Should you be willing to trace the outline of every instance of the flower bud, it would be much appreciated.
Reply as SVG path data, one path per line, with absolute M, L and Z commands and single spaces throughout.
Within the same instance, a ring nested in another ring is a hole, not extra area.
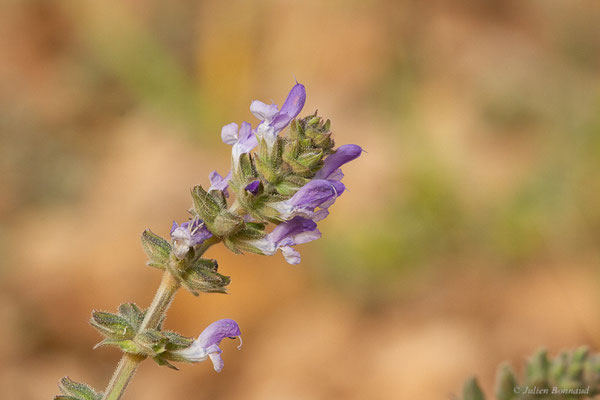
M 282 166 L 282 153 L 284 142 L 281 137 L 276 137 L 270 147 L 262 140 L 259 141 L 259 152 L 254 156 L 256 171 L 263 176 L 266 181 L 270 183 L 275 184 L 279 181 L 284 172 Z
M 226 287 L 230 282 L 230 277 L 222 275 L 217 272 L 218 268 L 217 260 L 198 258 L 181 276 L 181 282 L 183 286 L 193 294 L 197 296 L 198 292 L 213 293 L 226 293 Z
M 243 219 L 241 217 L 234 214 L 226 210 L 222 210 L 211 223 L 207 222 L 207 226 L 212 233 L 219 237 L 226 237 L 231 235 L 238 231 L 243 223 Z

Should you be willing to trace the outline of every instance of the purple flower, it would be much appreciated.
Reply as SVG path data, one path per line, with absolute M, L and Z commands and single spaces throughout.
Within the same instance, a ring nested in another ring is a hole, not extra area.
M 278 211 L 281 219 L 288 220 L 296 216 L 301 216 L 317 221 L 324 219 L 329 213 L 328 209 L 345 190 L 345 186 L 340 182 L 344 175 L 340 168 L 344 164 L 357 158 L 361 154 L 362 150 L 358 145 L 342 145 L 336 152 L 328 156 L 325 160 L 322 169 L 317 172 L 314 179 L 302 187 L 288 200 L 273 203 L 268 205 Z
M 256 136 L 252 133 L 252 129 L 250 124 L 246 122 L 243 122 L 240 129 L 236 123 L 231 123 L 222 127 L 221 136 L 224 143 L 232 145 L 232 156 L 235 168 L 239 165 L 239 159 L 242 154 L 248 153 L 255 148 L 258 142 Z
M 240 344 L 237 349 L 241 351 L 242 342 L 240 329 L 236 321 L 229 319 L 221 319 L 210 324 L 189 347 L 172 352 L 176 355 L 190 362 L 198 362 L 205 361 L 208 357 L 212 361 L 215 371 L 220 372 L 224 365 L 221 355 L 222 351 L 219 347 L 220 342 L 225 338 L 240 338 Z
M 256 180 L 254 181 L 253 181 L 244 188 L 255 196 L 258 192 L 260 185 L 260 180 Z
M 268 236 L 271 241 L 281 250 L 286 261 L 290 264 L 298 264 L 301 260 L 300 255 L 292 246 L 309 242 L 321 238 L 321 233 L 317 228 L 317 224 L 312 220 L 300 217 L 294 217 L 293 219 L 277 226 Z
M 231 170 L 224 178 L 215 170 L 209 174 L 209 178 L 211 185 L 208 191 L 209 192 L 213 190 L 217 190 L 222 191 L 225 197 L 230 197 L 227 190 L 229 185 L 229 181 L 231 178 Z
M 275 254 L 276 250 L 280 249 L 286 261 L 290 264 L 298 264 L 301 260 L 300 255 L 292 246 L 309 242 L 317 239 L 321 237 L 321 232 L 317 229 L 317 225 L 313 220 L 297 216 L 290 220 L 280 224 L 269 234 L 265 238 L 252 240 L 248 241 L 247 244 L 255 248 L 258 253 L 265 255 L 271 255 Z
M 315 179 L 305 185 L 293 195 L 290 199 L 283 201 L 270 204 L 270 206 L 278 211 L 282 219 L 288 220 L 295 216 L 302 216 L 317 221 L 321 220 L 328 215 L 327 208 L 332 205 L 345 189 L 344 185 L 340 182 L 335 180 Z M 318 207 L 320 210 L 315 211 Z
M 347 144 L 339 147 L 336 152 L 328 156 L 324 161 L 324 165 L 315 175 L 314 179 L 324 179 L 340 181 L 343 175 L 339 168 L 343 165 L 359 157 L 362 153 L 362 149 L 360 146 L 352 144 Z
M 191 221 L 185 222 L 178 226 L 178 225 L 174 220 L 170 233 L 173 244 L 173 252 L 178 259 L 183 259 L 191 247 L 200 244 L 213 235 L 205 226 L 202 220 L 195 219 Z
M 280 110 L 275 104 L 268 105 L 255 99 L 250 106 L 250 110 L 256 117 L 262 121 L 258 126 L 255 133 L 258 138 L 263 138 L 270 149 L 274 143 L 278 133 L 286 127 L 300 112 L 305 104 L 306 96 L 305 87 L 301 84 L 297 83 L 290 91 L 286 100 Z

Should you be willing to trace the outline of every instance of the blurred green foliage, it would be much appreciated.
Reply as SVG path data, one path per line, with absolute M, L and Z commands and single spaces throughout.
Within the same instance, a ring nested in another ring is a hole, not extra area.
M 509 365 L 505 364 L 500 367 L 496 378 L 495 399 L 503 400 L 557 399 L 561 400 L 588 399 L 595 398 L 600 391 L 600 360 L 598 354 L 591 354 L 587 348 L 583 347 L 572 351 L 564 352 L 552 359 L 548 358 L 547 352 L 543 350 L 536 352 L 527 363 L 524 378 L 519 382 L 513 370 Z M 462 400 L 485 400 L 485 396 L 479 386 L 475 378 L 471 378 L 463 385 Z

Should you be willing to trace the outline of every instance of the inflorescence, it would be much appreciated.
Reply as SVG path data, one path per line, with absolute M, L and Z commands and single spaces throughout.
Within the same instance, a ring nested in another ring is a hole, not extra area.
M 149 258 L 148 265 L 165 271 L 175 281 L 176 289 L 181 286 L 197 296 L 199 292 L 225 292 L 231 278 L 219 274 L 217 260 L 203 258 L 204 252 L 212 245 L 221 242 L 234 253 L 249 252 L 264 255 L 274 255 L 279 249 L 288 263 L 299 264 L 301 257 L 295 246 L 321 238 L 317 223 L 328 216 L 329 209 L 344 192 L 342 166 L 360 156 L 363 150 L 358 145 L 348 144 L 335 148 L 329 120 L 325 121 L 315 113 L 302 118 L 297 118 L 305 104 L 306 96 L 305 86 L 297 83 L 291 90 L 281 108 L 256 100 L 251 103 L 250 112 L 261 121 L 253 128 L 249 122 L 231 123 L 222 127 L 221 136 L 224 143 L 232 146 L 231 170 L 224 176 L 214 171 L 209 174 L 210 186 L 206 189 L 199 185 L 191 189 L 192 203 L 189 220 L 181 223 L 173 222 L 169 241 L 147 230 L 142 235 L 142 245 Z M 240 328 L 234 320 L 224 319 L 211 323 L 195 340 L 161 328 L 168 301 L 154 325 L 148 310 L 142 310 L 132 302 L 121 305 L 117 313 L 93 311 L 91 323 L 105 338 L 98 346 L 111 345 L 142 359 L 150 357 L 159 364 L 175 368 L 170 362 L 199 362 L 210 358 L 216 371 L 220 372 L 223 367 L 219 345 L 223 338 L 241 338 Z M 108 398 L 106 394 L 98 393 L 88 386 L 63 378 L 59 386 L 63 394 L 55 399 L 96 400 Z M 280 134 L 288 127 L 287 134 Z

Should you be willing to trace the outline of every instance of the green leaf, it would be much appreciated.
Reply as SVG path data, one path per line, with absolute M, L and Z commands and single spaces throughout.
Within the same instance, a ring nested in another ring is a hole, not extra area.
M 226 287 L 230 282 L 230 277 L 222 275 L 217 272 L 218 266 L 216 260 L 203 259 L 201 258 L 195 261 L 181 277 L 183 286 L 193 294 L 198 296 L 198 292 L 215 293 L 226 293 Z
M 549 373 L 550 363 L 548 359 L 546 350 L 543 349 L 536 352 L 531 358 L 527 364 L 526 369 L 526 381 L 527 385 L 536 386 L 542 388 L 548 386 L 547 381 Z
M 155 354 L 154 350 L 145 346 L 142 344 L 138 343 L 138 339 L 129 339 L 121 340 L 109 339 L 107 338 L 100 342 L 95 345 L 94 349 L 105 346 L 109 346 L 116 347 L 126 353 L 147 356 L 151 356 Z
M 165 351 L 168 340 L 163 333 L 157 330 L 148 329 L 141 333 L 136 336 L 135 340 L 137 344 L 141 347 L 143 354 L 153 357 Z
M 298 186 L 295 182 L 291 182 L 288 180 L 283 180 L 275 186 L 276 191 L 280 194 L 287 197 L 287 196 L 291 196 L 297 192 L 301 187 L 302 186 Z
M 164 331 L 163 334 L 167 339 L 166 349 L 169 351 L 180 350 L 186 348 L 190 346 L 194 340 L 193 338 L 186 337 L 175 332 L 169 331 Z
M 496 380 L 496 396 L 498 400 L 512 400 L 516 398 L 515 389 L 518 385 L 515 376 L 514 372 L 510 366 L 505 364 L 501 366 L 498 372 Z
M 550 366 L 549 375 L 549 379 L 553 382 L 559 382 L 565 377 L 567 369 L 568 363 L 568 357 L 567 353 L 562 352 L 559 356 L 555 357 Z
M 208 193 L 200 185 L 196 185 L 191 191 L 192 198 L 193 202 L 193 209 L 197 215 L 201 217 L 207 224 L 214 221 L 217 216 L 221 210 L 215 198 Z
M 143 311 L 134 303 L 125 303 L 120 305 L 118 311 L 119 315 L 123 317 L 134 329 L 136 331 L 138 330 L 143 320 L 145 315 L 145 311 Z
M 176 366 L 172 364 L 163 357 L 159 355 L 159 356 L 154 357 L 152 358 L 157 364 L 161 366 L 165 366 L 171 369 L 179 371 L 177 370 L 179 370 Z
M 64 399 L 89 400 L 101 400 L 102 394 L 97 392 L 87 384 L 76 382 L 72 380 L 68 377 L 63 377 L 59 383 L 59 389 L 64 396 L 58 396 L 54 399 L 59 399 L 66 400 Z
M 266 235 L 264 231 L 266 225 L 262 223 L 245 223 L 244 227 L 239 232 L 232 236 L 223 240 L 224 245 L 234 253 L 241 254 L 244 252 L 249 252 L 257 254 L 265 254 L 259 249 L 252 245 L 251 241 L 263 239 Z
M 120 340 L 133 338 L 136 332 L 134 328 L 130 325 L 126 319 L 120 316 L 106 312 L 93 311 L 90 323 L 93 326 L 103 335 L 108 338 Z
M 586 347 L 580 347 L 573 352 L 571 357 L 570 364 L 567 369 L 567 373 L 566 375 L 567 379 L 577 381 L 581 380 L 583 373 L 584 363 L 589 353 L 589 349 Z
M 548 395 L 539 393 L 532 397 L 522 393 L 514 393 L 514 388 L 518 387 L 518 382 L 511 368 L 506 365 L 501 366 L 497 376 L 496 385 L 496 395 L 498 400 L 512 400 L 529 398 L 550 399 L 554 400 L 591 399 L 600 394 L 600 355 L 596 354 L 590 355 L 587 348 L 583 347 L 570 352 L 563 352 L 553 359 L 549 360 L 546 352 L 542 350 L 534 354 L 527 363 L 525 383 L 519 386 L 523 389 L 527 387 L 540 390 L 544 389 L 548 390 Z M 464 400 L 483 399 L 481 392 L 474 379 L 470 379 L 464 386 Z M 560 390 L 571 390 L 571 393 L 553 393 L 555 387 Z
M 485 397 L 478 384 L 475 378 L 473 377 L 466 382 L 463 387 L 463 400 L 485 400 Z
M 164 270 L 168 264 L 171 251 L 171 246 L 168 241 L 148 230 L 145 230 L 142 234 L 141 239 L 143 248 L 150 260 L 146 263 L 150 266 Z
M 135 342 L 135 340 L 129 339 L 126 340 L 116 341 L 109 343 L 118 347 L 123 351 L 127 353 L 134 354 L 144 354 L 144 349 Z
M 277 184 L 280 179 L 279 172 L 278 168 L 274 168 L 268 160 L 268 158 L 261 157 L 255 157 L 255 165 L 257 172 L 265 179 L 263 180 L 272 184 Z
M 237 232 L 243 225 L 243 218 L 230 212 L 226 210 L 222 210 L 214 219 L 213 221 L 205 221 L 206 225 L 211 232 L 215 235 L 219 237 L 227 237 Z
M 245 153 L 240 156 L 239 161 L 239 167 L 234 175 L 234 180 L 241 182 L 250 180 L 256 177 L 257 172 L 255 166 L 254 160 L 249 153 Z
M 316 150 L 308 151 L 303 153 L 298 156 L 297 161 L 300 164 L 308 168 L 312 169 L 318 164 L 319 164 L 323 157 L 323 152 L 320 148 Z

